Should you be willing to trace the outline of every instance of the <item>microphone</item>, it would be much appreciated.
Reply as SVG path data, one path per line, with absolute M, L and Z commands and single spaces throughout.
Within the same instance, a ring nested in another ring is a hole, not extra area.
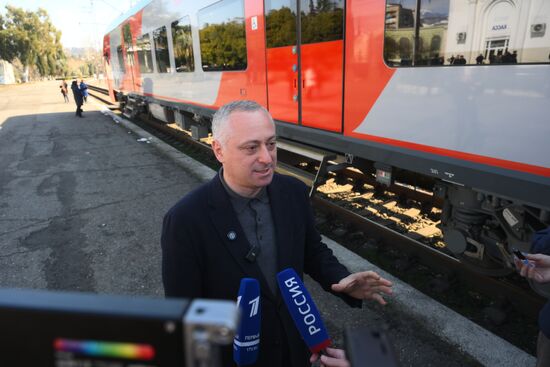
M 233 358 L 235 363 L 239 366 L 249 365 L 255 363 L 259 355 L 261 314 L 260 311 L 260 295 L 259 282 L 253 278 L 242 278 L 237 299 L 237 304 L 241 315 L 233 345 Z
M 305 286 L 296 272 L 292 268 L 288 268 L 277 274 L 278 284 L 283 298 L 296 326 L 305 342 L 312 353 L 319 353 L 332 344 L 317 308 Z

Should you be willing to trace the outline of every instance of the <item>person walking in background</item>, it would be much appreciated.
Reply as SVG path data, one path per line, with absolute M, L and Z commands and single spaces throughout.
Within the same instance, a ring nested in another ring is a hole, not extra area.
M 77 107 L 76 111 L 75 116 L 82 117 L 82 111 L 81 107 L 83 103 L 83 98 L 81 90 L 79 88 L 78 84 L 76 80 L 74 80 L 71 85 L 71 89 L 72 89 L 75 102 L 75 103 Z
M 83 98 L 83 102 L 85 103 L 87 102 L 88 92 L 88 86 L 84 82 L 82 78 L 80 82 L 80 86 L 79 88 L 81 92 Z
M 68 86 L 65 80 L 62 80 L 62 82 L 60 86 L 60 90 L 64 98 L 65 103 L 67 103 L 69 102 L 68 91 Z
M 538 283 L 546 283 L 550 282 L 550 255 L 550 228 L 536 232 L 533 238 L 531 248 L 532 254 L 525 254 L 524 259 L 514 258 L 516 267 L 521 275 Z M 537 340 L 537 362 L 536 367 L 541 367 L 550 366 L 550 300 L 543 307 L 540 312 L 538 321 L 539 327 L 539 332 Z
M 476 58 L 476 64 L 478 65 L 482 65 L 484 60 L 484 56 L 481 54 L 479 54 Z

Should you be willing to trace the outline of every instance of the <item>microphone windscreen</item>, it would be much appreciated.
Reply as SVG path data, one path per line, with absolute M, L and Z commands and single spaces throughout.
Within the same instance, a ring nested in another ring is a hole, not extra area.
M 281 294 L 297 328 L 308 347 L 312 353 L 318 353 L 330 345 L 331 341 L 318 310 L 305 286 L 298 275 L 291 267 L 278 273 L 277 278 Z
M 235 363 L 240 366 L 245 366 L 255 363 L 258 357 L 260 344 L 260 326 L 261 322 L 260 301 L 260 292 L 259 283 L 256 279 L 250 278 L 243 278 L 241 281 L 237 301 L 241 316 L 236 335 L 234 339 L 233 348 L 233 358 Z

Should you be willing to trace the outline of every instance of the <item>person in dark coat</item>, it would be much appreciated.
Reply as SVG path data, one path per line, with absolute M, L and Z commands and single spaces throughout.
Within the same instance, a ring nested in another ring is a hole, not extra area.
M 71 89 L 72 89 L 75 102 L 75 103 L 77 107 L 76 111 L 75 116 L 82 117 L 82 112 L 83 112 L 81 107 L 83 103 L 83 98 L 81 90 L 79 88 L 78 84 L 76 80 L 74 80 L 71 85 Z
M 352 307 L 360 307 L 363 299 L 370 299 L 385 304 L 382 294 L 391 294 L 391 282 L 370 271 L 351 274 L 336 258 L 316 230 L 307 187 L 298 179 L 274 173 L 276 162 L 276 144 L 275 127 L 269 112 L 253 101 L 236 101 L 223 106 L 215 115 L 213 121 L 213 151 L 223 167 L 212 180 L 191 192 L 172 207 L 164 217 L 161 240 L 163 285 L 166 297 L 203 298 L 236 300 L 242 277 L 250 277 L 259 280 L 261 296 L 261 322 L 259 359 L 254 366 L 271 367 L 298 367 L 309 366 L 309 352 L 300 336 L 282 299 L 276 281 L 276 274 L 287 268 L 293 268 L 301 278 L 306 272 L 326 290 L 340 297 Z M 234 366 L 231 355 L 232 348 L 228 347 L 222 352 L 223 366 Z
M 525 254 L 525 260 L 521 260 L 515 257 L 515 263 L 520 275 L 539 283 L 546 283 L 550 282 L 550 228 L 536 232 L 532 239 L 531 254 Z M 537 362 L 536 367 L 543 367 L 550 366 L 550 300 L 543 307 L 539 313 L 538 326 L 539 324 L 539 332 L 537 340 Z
M 479 54 L 476 58 L 476 64 L 478 65 L 482 65 L 484 60 L 484 56 L 481 54 Z

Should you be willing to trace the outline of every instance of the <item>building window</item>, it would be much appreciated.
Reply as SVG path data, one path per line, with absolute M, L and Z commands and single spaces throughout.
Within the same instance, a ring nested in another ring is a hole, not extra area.
M 136 39 L 136 50 L 141 73 L 144 74 L 153 72 L 153 63 L 152 58 L 151 43 L 149 34 L 145 34 Z
M 246 41 L 246 37 L 243 0 L 223 0 L 200 10 L 198 14 L 200 47 L 201 51 L 202 67 L 204 71 L 245 70 L 247 66 Z
M 171 28 L 172 29 L 173 45 L 175 60 L 175 64 L 176 72 L 190 72 L 194 71 L 194 66 L 193 51 L 190 18 L 186 16 L 172 23 Z
M 433 0 L 426 2 L 421 2 L 422 9 L 418 13 L 416 8 L 417 0 L 403 0 L 398 3 L 388 0 L 386 7 L 384 57 L 387 63 L 392 66 L 444 65 L 444 41 L 447 36 L 449 13 L 449 0 Z
M 170 72 L 170 62 L 168 46 L 167 33 L 166 28 L 167 27 L 163 26 L 153 31 L 154 46 L 155 48 L 155 53 L 157 65 L 157 72 L 161 73 L 165 73 Z
M 411 65 L 413 54 L 413 48 L 411 47 L 414 37 L 415 27 L 414 29 L 415 17 L 415 2 L 408 0 L 397 4 L 388 0 L 386 7 L 384 57 L 387 63 L 392 66 Z

